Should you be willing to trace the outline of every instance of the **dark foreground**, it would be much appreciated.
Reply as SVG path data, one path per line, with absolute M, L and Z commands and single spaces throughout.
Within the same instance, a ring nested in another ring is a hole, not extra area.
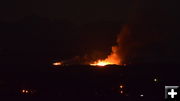
M 178 64 L 171 64 L 155 65 L 140 65 L 128 66 L 124 67 L 118 66 L 95 67 L 89 66 L 65 66 L 50 68 L 48 72 L 1 72 L 0 79 L 0 99 L 19 100 L 48 100 L 55 101 L 53 100 L 64 101 L 164 101 L 164 85 L 178 85 L 180 84 Z

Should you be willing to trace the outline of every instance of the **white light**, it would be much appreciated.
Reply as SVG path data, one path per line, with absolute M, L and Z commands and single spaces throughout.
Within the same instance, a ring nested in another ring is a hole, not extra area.
M 142 95 L 141 93 L 140 97 L 144 97 L 143 93 Z
M 157 82 L 159 80 L 155 78 L 154 81 L 155 82 Z

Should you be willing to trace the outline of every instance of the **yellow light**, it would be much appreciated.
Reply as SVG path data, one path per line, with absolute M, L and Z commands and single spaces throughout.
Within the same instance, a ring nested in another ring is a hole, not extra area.
M 104 66 L 109 65 L 114 63 L 106 62 L 108 61 L 99 60 L 89 65 L 96 66 Z
M 120 84 L 120 88 L 123 88 L 125 86 L 121 85 Z
M 60 62 L 54 62 L 53 65 L 56 66 L 62 65 L 62 63 Z
M 96 65 L 100 66 L 104 66 L 108 64 L 108 63 L 102 61 L 102 62 L 97 63 Z

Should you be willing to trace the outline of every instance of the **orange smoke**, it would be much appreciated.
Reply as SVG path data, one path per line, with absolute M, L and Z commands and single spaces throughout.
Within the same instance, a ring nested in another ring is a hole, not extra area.
M 112 52 L 106 59 L 102 60 L 100 59 L 90 64 L 90 65 L 97 66 L 102 66 L 109 65 L 113 64 L 120 65 L 121 61 L 120 56 L 118 54 L 118 48 L 120 47 L 114 46 L 112 48 Z

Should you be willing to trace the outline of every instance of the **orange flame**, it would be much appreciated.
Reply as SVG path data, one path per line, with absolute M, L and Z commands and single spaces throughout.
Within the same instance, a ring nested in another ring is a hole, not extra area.
M 113 64 L 120 65 L 120 61 L 121 63 L 120 58 L 118 54 L 118 47 L 117 46 L 113 46 L 112 49 L 112 53 L 105 59 L 104 60 L 100 60 L 100 59 L 90 64 L 90 65 L 95 66 L 104 66 Z
M 55 62 L 51 65 L 58 66 L 62 65 L 62 62 Z
M 96 61 L 93 63 L 89 65 L 98 66 L 103 66 L 111 64 L 113 64 L 109 62 L 104 60 L 100 60 Z

